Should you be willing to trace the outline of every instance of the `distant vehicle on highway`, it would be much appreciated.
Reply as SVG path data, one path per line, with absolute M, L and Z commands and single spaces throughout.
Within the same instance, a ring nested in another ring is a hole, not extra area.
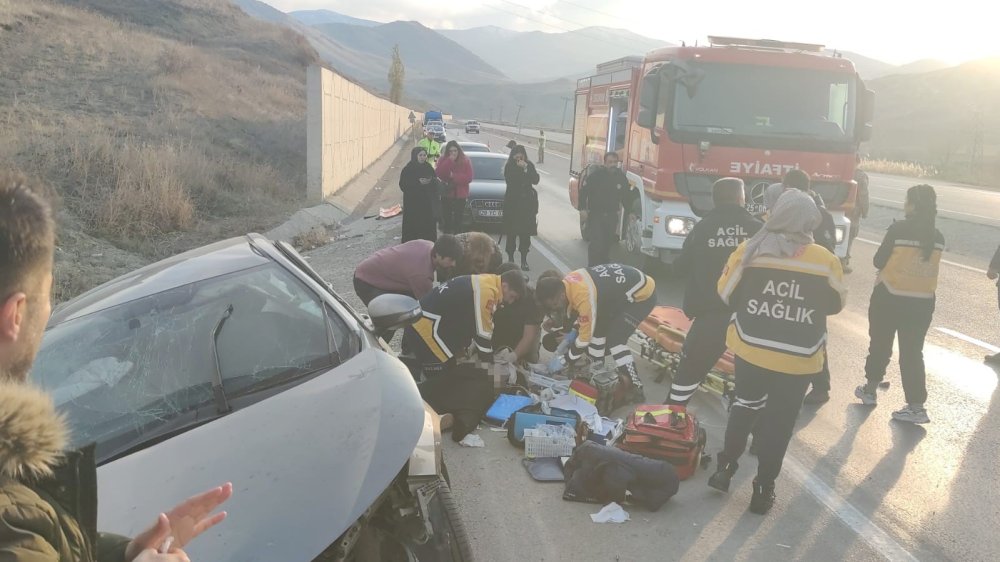
M 432 123 L 443 123 L 444 120 L 442 112 L 434 110 L 430 110 L 432 111 L 427 111 L 424 115 L 424 124 L 428 125 Z
M 74 447 L 96 442 L 101 528 L 124 534 L 135 534 L 135 513 L 157 513 L 157 506 L 188 496 L 208 481 L 230 479 L 246 489 L 228 504 L 239 524 L 226 532 L 208 533 L 186 548 L 195 559 L 222 562 L 260 559 L 302 562 L 317 560 L 471 560 L 471 552 L 443 471 L 439 417 L 424 403 L 406 366 L 394 357 L 380 335 L 416 320 L 421 310 L 416 300 L 393 294 L 372 300 L 368 316 L 359 315 L 288 245 L 253 234 L 205 246 L 151 265 L 103 285 L 57 308 L 50 321 L 31 378 L 50 393 L 72 431 Z M 277 518 L 296 532 L 274 532 Z
M 476 152 L 492 152 L 489 146 L 483 143 L 468 141 L 459 141 L 458 143 L 459 145 L 465 153 Z
M 473 120 L 471 121 L 467 121 L 465 125 L 465 132 L 468 134 L 473 133 L 480 134 L 480 125 L 478 121 Z
M 434 140 L 440 143 L 444 143 L 447 141 L 445 129 L 443 124 L 432 124 L 425 127 L 425 131 L 431 131 L 434 135 Z
M 470 185 L 470 190 L 462 223 L 467 227 L 485 230 L 492 226 L 499 226 L 503 219 L 503 202 L 506 190 L 506 183 L 504 177 L 504 169 L 507 159 L 507 155 L 490 152 L 466 152 L 473 166 L 474 178 Z

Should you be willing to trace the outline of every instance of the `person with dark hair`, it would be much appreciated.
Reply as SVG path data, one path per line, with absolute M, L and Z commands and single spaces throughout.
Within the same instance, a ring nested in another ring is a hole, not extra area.
M 686 406 L 708 373 L 726 350 L 726 336 L 732 311 L 719 297 L 716 285 L 726 262 L 733 251 L 762 227 L 762 223 L 751 215 L 745 208 L 744 182 L 737 178 L 721 178 L 713 184 L 714 207 L 694 227 L 685 239 L 681 254 L 674 263 L 674 270 L 687 276 L 683 307 L 684 312 L 693 322 L 686 336 L 680 359 L 666 403 Z
M 724 450 L 719 453 L 717 471 L 709 480 L 709 486 L 727 493 L 750 434 L 754 431 L 758 452 L 758 472 L 754 480 L 750 511 L 757 514 L 768 513 L 775 500 L 775 485 L 810 378 L 823 368 L 827 341 L 826 317 L 842 311 L 846 296 L 840 262 L 832 253 L 812 242 L 812 233 L 822 220 L 819 210 L 807 193 L 789 189 L 777 199 L 762 230 L 738 247 L 730 257 L 717 284 L 719 296 L 733 311 L 727 337 L 727 345 L 735 354 L 736 395 L 726 428 Z
M 521 270 L 529 271 L 527 260 L 531 237 L 537 234 L 538 194 L 534 187 L 540 182 L 540 177 L 534 166 L 528 159 L 524 145 L 517 145 L 512 151 L 504 169 L 504 175 L 506 182 L 506 189 L 504 200 L 503 232 L 506 237 L 506 251 L 509 261 L 514 262 L 514 252 L 519 249 L 521 256 Z
M 442 230 L 448 234 L 457 234 L 463 230 L 463 220 L 470 184 L 474 177 L 474 173 L 471 161 L 464 153 L 460 145 L 455 141 L 450 141 L 446 144 L 443 157 L 437 162 L 436 171 L 437 176 L 444 184 L 441 203 L 442 207 Z
M 516 264 L 509 262 L 501 265 L 499 271 L 501 275 L 509 271 L 516 271 L 522 274 L 526 283 L 525 294 L 513 304 L 502 304 L 497 310 L 494 316 L 493 348 L 497 350 L 508 348 L 514 353 L 514 362 L 538 362 L 541 335 L 542 313 L 534 295 L 534 290 L 528 282 L 528 277 Z
M 463 248 L 455 236 L 443 234 L 433 243 L 426 240 L 415 240 L 382 249 L 364 260 L 356 268 L 353 280 L 355 292 L 366 306 L 375 298 L 383 294 L 398 294 L 410 296 L 419 300 L 431 291 L 436 275 L 442 276 L 453 268 L 462 256 Z
M 437 237 L 437 223 L 441 210 L 440 198 L 435 170 L 428 160 L 427 150 L 422 147 L 416 147 L 411 152 L 411 161 L 402 169 L 399 180 L 399 186 L 403 193 L 403 201 L 402 242 L 421 239 L 433 242 Z
M 922 184 L 911 187 L 907 192 L 904 208 L 905 218 L 891 224 L 872 261 L 879 272 L 868 310 L 870 344 L 865 369 L 867 383 L 855 388 L 855 395 L 866 405 L 877 405 L 877 388 L 884 378 L 893 350 L 893 344 L 898 335 L 900 373 L 907 405 L 892 414 L 893 419 L 920 424 L 930 422 L 925 406 L 927 396 L 923 346 L 935 308 L 939 266 L 945 242 L 943 235 L 936 228 L 936 193 L 930 185 Z
M 514 304 L 526 294 L 526 283 L 520 271 L 509 271 L 501 275 L 483 274 L 452 278 L 438 286 L 420 300 L 422 316 L 404 331 L 403 344 L 413 352 L 418 370 L 413 372 L 416 379 L 421 373 L 425 380 L 419 384 L 420 394 L 438 414 L 453 414 L 452 438 L 457 442 L 474 430 L 493 399 L 493 380 L 482 371 L 494 362 L 493 338 L 495 327 L 495 314 L 499 306 Z
M 578 362 L 585 354 L 593 361 L 603 362 L 608 350 L 613 356 L 620 382 L 631 386 L 630 400 L 640 403 L 645 401 L 643 387 L 631 350 L 627 344 L 629 337 L 648 316 L 656 305 L 655 281 L 636 268 L 620 264 L 607 264 L 571 272 L 562 279 L 548 278 L 539 280 L 536 287 L 536 297 L 545 310 L 553 312 L 565 311 L 567 318 L 576 317 L 577 337 L 562 359 L 568 365 Z
M 987 274 L 988 279 L 997 281 L 998 293 L 998 306 L 1000 306 L 1000 247 L 999 245 L 990 263 Z M 985 357 L 985 362 L 990 365 L 1000 365 L 1000 353 L 996 353 Z
M 592 267 L 610 262 L 612 246 L 618 241 L 620 223 L 619 216 L 623 205 L 627 198 L 629 186 L 627 178 L 619 166 L 619 158 L 616 152 L 605 153 L 603 166 L 593 165 L 594 169 L 586 175 L 580 188 L 578 206 L 585 228 L 584 238 L 588 241 L 588 266 Z
M 0 460 L 0 560 L 42 562 L 74 561 L 101 562 L 185 562 L 189 560 L 182 548 L 226 517 L 225 512 L 211 513 L 233 494 L 229 483 L 193 497 L 157 517 L 156 522 L 133 539 L 97 532 L 97 473 L 93 446 L 67 452 L 68 432 L 49 395 L 31 386 L 27 381 L 51 311 L 50 299 L 55 241 L 55 226 L 50 207 L 40 195 L 48 190 L 19 175 L 0 173 Z M 167 553 L 159 553 L 168 537 L 174 537 Z

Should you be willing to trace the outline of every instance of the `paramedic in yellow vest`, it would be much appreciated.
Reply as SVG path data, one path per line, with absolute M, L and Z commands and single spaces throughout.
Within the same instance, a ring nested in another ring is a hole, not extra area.
M 930 185 L 917 185 L 908 190 L 904 207 L 905 219 L 891 224 L 872 261 L 879 272 L 869 305 L 869 325 L 870 345 L 865 367 L 867 383 L 855 388 L 855 395 L 866 405 L 877 405 L 876 389 L 883 379 L 892 354 L 894 341 L 898 336 L 900 373 L 907 405 L 891 415 L 896 420 L 913 423 L 926 423 L 930 421 L 924 406 L 927 397 L 925 368 L 922 351 L 935 306 L 939 266 L 945 241 L 943 236 L 936 228 L 936 194 Z
M 575 363 L 586 355 L 593 361 L 603 362 L 607 351 L 612 355 L 621 383 L 631 385 L 630 401 L 640 403 L 645 402 L 643 387 L 630 349 L 627 342 L 640 323 L 649 316 L 656 304 L 655 281 L 636 268 L 620 264 L 605 264 L 572 271 L 562 279 L 554 278 L 539 279 L 535 290 L 536 298 L 547 312 L 566 311 L 567 316 L 576 318 L 577 336 L 574 345 L 570 346 L 564 357 L 565 364 Z
M 416 147 L 424 148 L 427 152 L 427 161 L 434 167 L 441 154 L 441 146 L 434 138 L 434 133 L 429 129 L 425 129 L 425 137 L 418 141 Z
M 754 480 L 750 511 L 759 514 L 767 513 L 773 505 L 775 484 L 804 397 L 812 377 L 822 370 L 826 354 L 827 316 L 841 312 L 845 301 L 842 267 L 838 257 L 813 241 L 812 234 L 822 220 L 820 210 L 809 195 L 799 190 L 788 190 L 779 197 L 762 230 L 738 247 L 730 257 L 718 282 L 719 295 L 733 310 L 726 343 L 735 355 L 736 396 L 730 412 L 723 451 L 718 455 L 718 470 L 709 480 L 709 486 L 726 492 L 753 428 L 758 458 L 757 476 Z

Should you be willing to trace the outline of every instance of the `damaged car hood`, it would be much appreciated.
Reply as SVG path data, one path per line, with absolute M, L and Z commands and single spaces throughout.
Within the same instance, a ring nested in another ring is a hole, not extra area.
M 308 562 L 322 552 L 370 506 L 397 476 L 418 441 L 424 421 L 423 401 L 407 368 L 396 359 L 379 350 L 367 350 L 328 372 L 260 402 L 98 468 L 100 530 L 133 536 L 154 522 L 157 515 L 190 496 L 231 480 L 235 493 L 224 507 L 229 518 L 184 548 L 193 560 Z

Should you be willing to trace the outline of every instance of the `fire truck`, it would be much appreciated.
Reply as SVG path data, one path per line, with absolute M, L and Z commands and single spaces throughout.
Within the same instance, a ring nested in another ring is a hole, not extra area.
M 763 212 L 763 191 L 794 167 L 805 171 L 836 221 L 838 256 L 846 255 L 850 222 L 846 215 L 855 205 L 857 186 L 854 178 L 859 144 L 871 138 L 875 94 L 866 88 L 850 60 L 826 53 L 822 45 L 712 36 L 708 46 L 672 47 L 652 51 L 644 57 L 629 57 L 598 65 L 596 74 L 578 81 L 575 97 L 569 191 L 571 202 L 577 208 L 579 187 L 595 164 L 600 165 L 606 152 L 618 152 L 631 187 L 632 200 L 624 208 L 621 235 L 625 248 L 669 264 L 675 259 L 694 224 L 713 207 L 712 184 L 721 177 L 739 177 L 745 181 L 748 211 L 758 215 Z

